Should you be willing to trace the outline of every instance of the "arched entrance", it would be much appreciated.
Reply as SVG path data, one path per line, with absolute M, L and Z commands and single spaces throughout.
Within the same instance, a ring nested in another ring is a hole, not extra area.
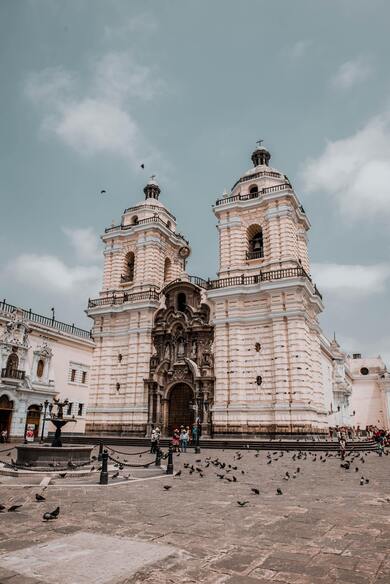
M 9 400 L 7 395 L 3 394 L 0 398 L 0 433 L 5 430 L 7 433 L 7 437 L 9 437 L 12 417 L 13 405 L 13 401 Z
M 26 421 L 26 429 L 27 431 L 29 425 L 34 425 L 35 427 L 33 431 L 34 431 L 34 439 L 38 438 L 39 427 L 41 412 L 39 405 L 32 405 L 28 407 Z
M 181 425 L 192 427 L 194 421 L 194 411 L 192 407 L 193 395 L 193 391 L 190 386 L 185 383 L 176 383 L 170 391 L 169 400 L 168 431 L 171 436 L 175 428 L 180 428 Z

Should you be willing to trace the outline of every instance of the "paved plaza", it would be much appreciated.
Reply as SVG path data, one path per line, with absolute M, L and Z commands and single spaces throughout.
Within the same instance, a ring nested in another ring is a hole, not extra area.
M 203 450 L 199 455 L 190 450 L 186 454 L 174 455 L 174 470 L 182 473 L 177 477 L 158 475 L 153 471 L 136 472 L 126 467 L 106 486 L 98 486 L 98 475 L 57 478 L 45 489 L 39 485 L 43 475 L 14 477 L 0 476 L 0 503 L 8 508 L 14 504 L 23 504 L 16 512 L 3 511 L 0 515 L 0 584 L 80 584 L 171 583 L 255 584 L 266 583 L 311 584 L 324 583 L 361 584 L 365 583 L 388 584 L 390 580 L 390 457 L 369 453 L 350 456 L 350 469 L 342 468 L 337 454 L 264 451 Z M 46 522 L 41 519 L 44 512 L 54 510 L 59 505 L 59 518 Z M 148 462 L 152 457 L 145 453 L 142 457 L 118 455 L 118 459 Z M 42 493 L 47 500 L 39 503 L 35 500 L 36 493 Z M 115 447 L 124 452 L 135 452 L 135 448 Z

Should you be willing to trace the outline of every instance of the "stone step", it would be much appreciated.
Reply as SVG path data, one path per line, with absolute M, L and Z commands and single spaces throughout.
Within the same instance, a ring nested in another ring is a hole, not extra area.
M 339 448 L 338 442 L 334 441 L 314 440 L 294 440 L 278 439 L 274 440 L 218 439 L 200 438 L 200 447 L 203 449 L 268 450 L 281 451 L 293 450 L 312 451 L 337 451 Z M 150 438 L 129 436 L 89 435 L 66 435 L 62 435 L 63 442 L 83 444 L 98 444 L 102 441 L 108 445 L 144 447 L 150 445 Z M 347 442 L 347 450 L 372 450 L 376 448 L 376 443 L 372 440 L 356 441 Z M 164 448 L 169 446 L 170 438 L 162 438 L 159 443 Z

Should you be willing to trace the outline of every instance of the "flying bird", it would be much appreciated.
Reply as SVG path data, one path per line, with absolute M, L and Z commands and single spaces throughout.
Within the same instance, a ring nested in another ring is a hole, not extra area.
M 143 170 L 145 167 L 144 163 L 141 163 L 140 166 Z
M 101 196 L 102 195 L 106 194 L 106 190 L 102 189 L 100 192 Z

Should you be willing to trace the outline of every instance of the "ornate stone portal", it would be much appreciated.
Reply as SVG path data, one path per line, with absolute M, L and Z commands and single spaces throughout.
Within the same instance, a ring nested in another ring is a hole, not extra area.
M 188 282 L 172 282 L 164 289 L 165 299 L 165 307 L 158 310 L 155 316 L 152 337 L 155 351 L 150 360 L 150 375 L 147 381 L 149 399 L 148 420 L 149 429 L 152 425 L 160 427 L 164 435 L 169 435 L 181 425 L 190 426 L 198 419 L 202 426 L 202 434 L 208 436 L 212 431 L 211 409 L 214 392 L 213 327 L 210 323 L 210 311 L 208 305 L 202 301 L 202 292 L 198 287 Z

